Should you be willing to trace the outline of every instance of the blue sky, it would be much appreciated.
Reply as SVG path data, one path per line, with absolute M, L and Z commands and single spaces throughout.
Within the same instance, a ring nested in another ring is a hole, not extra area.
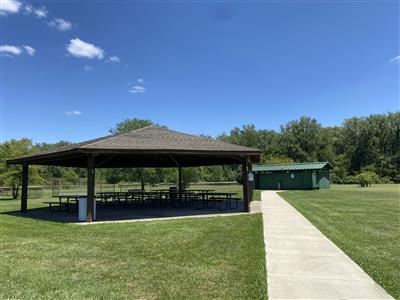
M 79 141 L 107 134 L 108 129 L 124 118 L 145 118 L 174 129 L 189 133 L 214 135 L 251 122 L 261 129 L 279 129 L 280 125 L 304 115 L 314 117 L 324 125 L 339 125 L 345 118 L 399 110 L 399 1 L 302 1 L 206 2 L 130 1 L 74 1 L 70 3 L 63 1 L 24 2 L 20 0 L 1 0 L 1 110 L 2 141 L 14 138 L 30 137 L 36 142 L 54 142 L 61 140 Z

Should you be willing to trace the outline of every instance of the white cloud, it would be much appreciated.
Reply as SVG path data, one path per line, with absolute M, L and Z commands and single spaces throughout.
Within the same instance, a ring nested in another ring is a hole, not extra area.
M 0 15 L 4 15 L 18 13 L 22 5 L 22 4 L 20 1 L 16 0 L 0 0 Z
M 69 111 L 65 112 L 65 115 L 73 116 L 77 116 L 82 114 L 82 112 L 75 110 L 71 111 Z
M 26 5 L 24 8 L 26 14 L 32 14 L 34 10 L 34 7 L 30 5 Z
M 46 18 L 48 14 L 48 13 L 47 9 L 43 6 L 39 8 L 35 8 L 35 7 L 29 4 L 23 4 L 21 1 L 17 0 L 0 0 L 0 14 L 3 15 L 11 14 L 15 14 L 20 12 L 22 8 L 26 14 L 34 14 L 36 17 L 41 18 Z
M 16 46 L 10 45 L 0 45 L 0 51 L 1 55 L 10 56 L 18 55 L 22 54 L 22 52 L 21 48 Z
M 89 43 L 83 41 L 78 38 L 74 38 L 76 39 L 71 39 L 69 44 L 67 46 L 67 51 L 72 55 L 76 57 L 83 57 L 91 59 L 95 58 L 99 59 L 103 59 L 104 55 L 104 51 L 101 48 Z
M 23 47 L 28 55 L 33 56 L 36 52 L 36 50 L 30 46 L 24 45 Z
M 34 9 L 34 13 L 37 17 L 42 18 L 48 17 L 47 16 L 48 12 L 45 7 L 41 7 L 41 8 Z
M 110 57 L 105 61 L 108 62 L 114 63 L 118 63 L 122 60 L 118 57 L 116 56 L 112 56 Z
M 388 62 L 393 63 L 398 63 L 399 65 L 400 61 L 400 55 L 398 56 L 393 58 Z
M 26 15 L 27 14 L 34 14 L 36 17 L 41 18 L 46 18 L 48 14 L 48 13 L 47 9 L 43 6 L 39 8 L 36 8 L 31 5 L 27 5 L 24 7 Z
M 67 31 L 71 29 L 72 29 L 73 26 L 71 22 L 68 21 L 61 18 L 54 18 L 46 24 L 61 31 Z
M 142 86 L 134 86 L 130 88 L 129 91 L 131 93 L 135 93 L 133 94 L 140 93 L 144 93 L 146 89 L 146 88 Z
M 138 78 L 136 81 L 140 84 L 134 86 L 129 89 L 129 92 L 132 93 L 136 94 L 137 93 L 143 93 L 147 90 L 146 89 L 143 85 L 144 84 L 144 80 L 142 78 Z
M 25 45 L 20 47 L 19 46 L 9 45 L 0 45 L 0 53 L 2 56 L 6 56 L 11 57 L 23 54 L 25 53 L 31 56 L 32 56 L 35 54 L 36 50 L 30 46 Z
M 92 66 L 88 65 L 84 65 L 83 69 L 85 72 L 89 72 L 93 70 L 95 68 Z

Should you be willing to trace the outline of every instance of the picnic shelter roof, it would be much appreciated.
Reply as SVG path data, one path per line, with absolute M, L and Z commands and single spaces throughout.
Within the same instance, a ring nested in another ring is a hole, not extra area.
M 198 166 L 232 164 L 241 163 L 246 156 L 252 164 L 260 162 L 261 150 L 242 146 L 204 137 L 187 134 L 152 125 L 141 129 L 119 134 L 111 135 L 63 147 L 53 150 L 8 160 L 7 164 L 24 164 L 51 165 L 77 167 L 87 167 L 87 156 L 95 155 L 96 167 L 155 167 Z

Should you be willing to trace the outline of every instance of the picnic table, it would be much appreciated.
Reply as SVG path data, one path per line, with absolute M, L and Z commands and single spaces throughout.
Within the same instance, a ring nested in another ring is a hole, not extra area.
M 122 199 L 126 198 L 126 194 L 127 196 L 128 192 L 117 192 L 113 191 L 111 192 L 101 192 L 95 193 L 100 197 L 98 197 L 100 200 L 102 204 L 108 204 L 108 200 L 111 199 L 111 203 L 115 203 L 118 202 L 118 204 L 121 200 Z
M 217 192 L 213 190 L 198 189 L 181 191 L 175 190 L 153 190 L 147 191 L 139 189 L 133 189 L 123 192 L 100 192 L 96 193 L 96 197 L 103 204 L 110 204 L 108 199 L 112 199 L 111 204 L 122 205 L 132 205 L 138 207 L 172 207 L 176 208 L 189 207 L 194 207 L 200 209 L 206 209 L 217 208 L 220 210 L 237 209 L 239 199 L 236 192 Z M 49 210 L 64 211 L 76 211 L 78 207 L 78 202 L 80 198 L 87 198 L 87 195 L 81 194 L 66 194 L 57 196 L 58 201 L 43 202 L 49 204 Z M 56 205 L 58 209 L 54 209 Z
M 50 211 L 54 211 L 52 208 L 53 205 L 58 205 L 58 207 L 57 211 L 65 211 L 69 212 L 71 208 L 74 208 L 73 212 L 74 211 L 76 210 L 78 206 L 78 202 L 80 198 L 87 198 L 87 195 L 77 194 L 66 194 L 68 195 L 63 195 L 53 196 L 59 199 L 57 200 L 59 201 L 48 201 L 42 202 L 49 205 L 49 207 Z M 63 199 L 67 201 L 63 202 Z
M 189 189 L 186 191 L 194 192 L 198 192 L 202 193 L 213 192 L 216 190 L 212 189 Z
M 215 208 L 216 203 L 217 205 L 220 210 L 235 209 L 238 207 L 238 201 L 241 200 L 237 197 L 232 197 L 237 195 L 237 193 L 233 192 L 214 192 L 216 191 L 212 192 L 202 193 L 201 196 L 207 208 Z M 234 207 L 232 203 L 236 204 L 234 205 Z

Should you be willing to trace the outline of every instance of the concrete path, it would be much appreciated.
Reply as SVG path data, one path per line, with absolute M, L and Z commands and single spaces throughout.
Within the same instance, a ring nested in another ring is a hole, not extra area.
M 296 210 L 275 192 L 262 192 L 262 208 L 264 227 L 264 237 L 266 249 L 268 291 L 269 299 L 393 299 L 377 284 L 355 263 Z

